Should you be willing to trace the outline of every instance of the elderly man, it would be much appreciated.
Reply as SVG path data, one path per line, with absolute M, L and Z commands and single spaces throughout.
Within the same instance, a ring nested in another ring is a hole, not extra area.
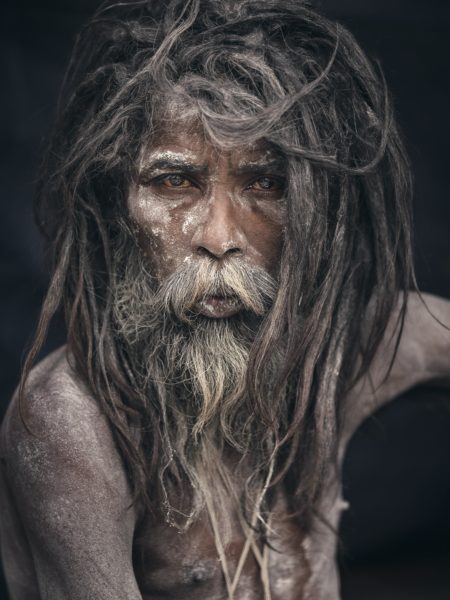
M 12 599 L 211 599 L 334 600 L 340 596 L 335 562 L 336 530 L 344 503 L 340 491 L 340 466 L 347 441 L 364 418 L 383 403 L 420 382 L 449 379 L 450 307 L 446 301 L 407 292 L 414 283 L 410 241 L 408 165 L 396 130 L 383 80 L 346 30 L 316 14 L 304 1 L 155 0 L 104 4 L 79 37 L 67 75 L 59 119 L 38 189 L 37 215 L 52 257 L 52 277 L 34 344 L 2 430 L 1 545 L 5 571 Z M 68 345 L 31 369 L 54 313 L 61 305 L 66 313 Z

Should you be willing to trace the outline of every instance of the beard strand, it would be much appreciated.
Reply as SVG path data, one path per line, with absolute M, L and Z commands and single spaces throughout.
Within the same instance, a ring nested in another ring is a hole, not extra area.
M 276 281 L 263 269 L 249 266 L 240 259 L 229 260 L 221 264 L 211 259 L 204 258 L 185 264 L 160 284 L 149 274 L 142 251 L 135 247 L 115 271 L 120 275 L 114 285 L 114 314 L 117 333 L 125 345 L 143 392 L 152 380 L 166 386 L 167 394 L 192 423 L 191 432 L 195 440 L 212 422 L 219 427 L 224 438 L 236 446 L 241 446 L 232 432 L 238 406 L 242 403 L 245 393 L 247 368 L 250 350 L 264 315 L 270 307 L 276 292 Z M 237 314 L 227 318 L 213 319 L 197 313 L 195 308 L 207 297 L 216 295 L 234 298 L 244 309 Z
M 257 333 L 275 297 L 277 283 L 264 269 L 252 267 L 237 258 L 221 264 L 207 258 L 187 263 L 162 282 L 157 282 L 148 271 L 147 260 L 134 240 L 116 253 L 113 288 L 115 328 L 140 391 L 147 402 L 157 403 L 163 452 L 159 472 L 160 488 L 167 521 L 181 529 L 187 528 L 200 513 L 211 490 L 211 481 L 215 481 L 214 488 L 218 514 L 223 514 L 231 495 L 237 500 L 240 494 L 233 484 L 234 479 L 223 459 L 224 444 L 249 460 L 248 468 L 254 470 L 245 486 L 249 489 L 259 481 L 261 466 L 266 464 L 270 450 L 256 433 L 259 426 L 247 401 L 246 380 L 250 353 Z M 232 317 L 213 319 L 197 313 L 196 307 L 209 294 L 236 298 L 244 309 Z M 183 507 L 174 505 L 173 482 L 178 479 L 187 482 L 193 494 Z M 279 363 L 274 352 L 273 364 L 266 367 L 274 369 Z M 185 521 L 180 524 L 180 513 Z

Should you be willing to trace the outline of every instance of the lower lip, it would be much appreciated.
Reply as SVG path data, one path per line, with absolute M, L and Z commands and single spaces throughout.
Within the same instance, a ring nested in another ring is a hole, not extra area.
M 235 298 L 227 298 L 216 296 L 207 296 L 195 306 L 198 313 L 211 318 L 224 318 L 229 317 L 239 312 L 242 308 L 242 304 Z

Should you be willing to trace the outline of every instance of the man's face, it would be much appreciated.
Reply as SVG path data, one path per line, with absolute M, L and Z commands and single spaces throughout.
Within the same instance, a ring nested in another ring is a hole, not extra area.
M 130 215 L 138 229 L 139 241 L 150 262 L 154 275 L 161 282 L 188 262 L 209 259 L 219 267 L 227 261 L 244 261 L 248 266 L 262 268 L 273 277 L 277 277 L 283 240 L 283 228 L 285 219 L 284 172 L 281 160 L 265 141 L 236 148 L 231 151 L 221 151 L 207 141 L 201 128 L 185 121 L 175 121 L 171 127 L 159 131 L 152 144 L 143 154 L 139 167 L 138 181 L 130 191 L 128 202 Z M 217 296 L 204 303 L 201 313 L 212 318 L 228 317 L 239 311 L 239 306 L 223 297 Z

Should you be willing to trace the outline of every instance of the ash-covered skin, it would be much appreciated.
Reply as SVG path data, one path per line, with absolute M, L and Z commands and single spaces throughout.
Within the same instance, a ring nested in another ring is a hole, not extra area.
M 99 408 L 99 399 L 94 399 L 68 364 L 64 349 L 47 358 L 32 372 L 25 399 L 28 410 L 28 430 L 20 417 L 17 399 L 13 400 L 2 429 L 3 484 L 1 488 L 0 539 L 11 600 L 49 599 L 66 600 L 185 600 L 224 600 L 227 592 L 208 516 L 204 514 L 184 534 L 168 525 L 158 506 L 151 515 L 133 504 L 123 463 L 107 421 Z M 129 210 L 155 276 L 163 279 L 180 265 L 203 254 L 221 262 L 233 254 L 276 275 L 283 243 L 284 206 L 282 165 L 267 167 L 272 158 L 279 158 L 265 142 L 224 151 L 210 145 L 196 124 L 192 104 L 184 122 L 172 120 L 142 153 L 138 177 L 130 191 Z M 316 520 L 307 536 L 288 512 L 286 498 L 279 492 L 270 531 L 268 560 L 271 600 L 336 600 L 339 596 L 335 556 L 337 527 L 343 503 L 336 469 L 331 469 L 317 508 L 329 521 Z M 341 429 L 339 461 L 343 458 L 346 443 L 360 422 L 383 403 L 418 382 L 450 378 L 450 338 L 414 295 L 410 301 L 399 351 L 388 378 L 383 380 L 395 342 L 389 329 L 370 370 L 343 401 L 346 418 Z M 142 80 L 150 63 L 143 63 L 146 70 L 134 71 L 135 56 L 121 68 L 116 45 L 124 38 L 123 55 L 131 51 L 129 31 L 139 40 L 139 54 L 145 54 L 145 39 L 154 49 L 156 38 L 149 31 L 162 32 L 152 18 L 145 38 L 145 24 L 132 18 L 122 30 L 106 30 L 108 38 L 97 31 L 91 45 L 80 42 L 82 63 L 77 66 L 89 76 L 73 96 L 73 111 L 61 132 L 64 145 L 51 147 L 53 156 L 64 152 L 68 137 L 80 147 L 87 146 L 93 122 L 78 119 L 82 114 L 97 114 L 92 105 L 87 111 L 89 95 L 113 105 L 105 87 L 92 88 L 92 82 L 111 81 L 104 68 L 117 65 L 115 85 L 128 73 L 128 97 L 119 89 L 121 121 L 110 112 L 100 112 L 110 131 L 123 135 L 139 97 L 131 84 Z M 309 146 L 328 139 L 328 130 L 320 128 L 320 120 L 337 124 L 329 141 L 347 139 L 353 117 L 367 112 L 368 103 L 386 105 L 373 91 L 373 71 L 364 67 L 363 56 L 342 37 L 336 47 L 337 59 L 351 75 L 351 81 L 340 72 L 330 83 L 343 86 L 331 90 L 324 103 L 330 110 L 321 110 L 320 103 L 299 102 L 310 109 L 300 112 L 297 121 L 304 131 L 312 118 Z M 249 50 L 237 64 L 248 69 L 250 57 L 256 68 L 249 71 L 263 78 L 270 92 L 262 104 L 276 110 L 278 100 L 308 81 L 300 71 L 302 59 L 311 71 L 326 72 L 312 54 L 303 55 L 303 46 L 292 46 L 293 62 L 285 52 L 279 79 L 268 61 L 260 66 L 263 55 L 278 57 L 278 45 L 268 54 L 270 38 L 250 33 L 244 41 Z M 262 600 L 260 571 L 252 554 L 248 555 L 234 600 Z M 209 298 L 198 309 L 213 319 L 229 316 L 236 310 L 232 299 Z M 224 550 L 231 569 L 235 568 L 245 542 L 237 518 Z M 377 122 L 383 120 L 381 111 L 372 118 L 374 128 L 360 130 L 361 119 L 354 120 L 356 147 L 369 134 L 365 152 L 377 145 Z M 221 22 L 237 19 L 248 3 L 215 2 L 223 7 Z M 450 324 L 450 303 L 428 298 L 430 310 L 444 323 Z M 187 29 L 181 22 L 165 40 L 165 48 L 187 49 L 179 35 Z M 74 165 L 73 155 L 64 168 L 50 173 L 53 187 L 57 171 L 65 185 L 55 188 L 61 196 Z M 355 109 L 349 118 L 331 99 L 341 93 Z M 279 177 L 281 183 L 263 194 L 257 179 Z M 398 160 L 397 139 L 387 145 L 393 157 L 390 167 Z M 206 59 L 215 55 L 208 51 L 210 40 L 198 49 Z M 362 88 L 361 96 L 344 94 L 344 88 Z M 327 51 L 335 45 L 335 25 L 332 37 L 325 38 Z M 80 121 L 87 137 L 77 136 L 75 121 Z M 94 156 L 101 153 L 106 136 L 101 136 Z M 145 103 L 153 106 L 149 88 L 145 86 Z M 177 113 L 180 105 L 168 103 L 168 113 Z M 88 62 L 100 52 L 107 62 Z M 160 45 L 156 65 L 165 63 Z M 302 224 L 312 217 L 309 212 L 300 215 Z M 317 378 L 331 378 L 326 368 Z M 279 117 L 276 121 L 285 128 L 288 122 Z M 325 48 L 320 40 L 313 53 Z M 354 154 L 348 154 L 349 165 L 354 165 Z M 364 78 L 369 76 L 370 86 L 363 87 Z M 212 23 L 207 12 L 203 25 Z M 355 53 L 355 60 L 342 60 Z M 336 273 L 329 278 L 336 286 Z M 371 209 L 383 207 L 372 202 Z
M 65 351 L 61 349 L 34 368 L 27 393 L 29 404 L 28 422 L 33 433 L 26 430 L 20 418 L 16 397 L 12 402 L 1 430 L 2 484 L 0 491 L 0 536 L 3 562 L 12 600 L 38 599 L 81 600 L 92 598 L 103 600 L 158 600 L 163 597 L 174 600 L 218 600 L 226 597 L 224 582 L 208 518 L 204 514 L 185 534 L 167 525 L 162 514 L 149 515 L 132 506 L 125 472 L 109 428 L 95 401 L 68 364 Z M 417 296 L 412 293 L 398 353 L 389 376 L 384 380 L 389 357 L 394 349 L 393 331 L 397 315 L 393 315 L 389 329 L 368 373 L 348 394 L 344 406 L 346 416 L 340 440 L 339 463 L 343 460 L 346 444 L 361 421 L 391 399 L 414 385 L 436 381 L 450 385 L 450 334 L 435 319 Z M 332 468 L 319 505 L 319 512 L 327 517 L 329 524 L 317 519 L 310 535 L 305 535 L 295 520 L 287 515 L 285 497 L 279 493 L 270 530 L 270 550 L 268 558 L 272 600 L 336 600 L 340 594 L 335 556 L 337 539 L 333 532 L 346 505 L 342 498 L 336 469 Z M 251 554 L 246 563 L 235 598 L 241 600 L 262 600 L 257 564 Z M 235 567 L 244 542 L 237 520 L 225 550 L 231 566 Z M 425 295 L 428 308 L 440 322 L 450 323 L 450 302 Z
M 137 600 L 141 597 L 134 575 L 129 566 L 136 512 L 130 505 L 132 501 L 125 473 L 108 425 L 97 404 L 69 367 L 64 351 L 60 350 L 49 357 L 34 370 L 29 385 L 27 416 L 28 432 L 21 420 L 17 400 L 13 401 L 3 424 L 1 442 L 4 469 L 1 499 L 5 517 L 1 523 L 2 552 L 12 599 L 44 599 L 84 598 Z M 31 561 L 35 569 L 28 568 Z
M 162 597 L 170 599 L 215 600 L 226 598 L 226 587 L 210 521 L 205 513 L 184 533 L 167 524 L 162 510 L 149 514 L 132 504 L 126 474 L 109 427 L 95 400 L 70 367 L 63 349 L 41 362 L 29 379 L 27 398 L 29 433 L 21 421 L 16 398 L 12 403 L 2 429 L 1 448 L 3 463 L 1 499 L 1 540 L 4 565 L 12 600 L 35 599 L 158 600 Z M 280 262 L 286 214 L 283 161 L 265 141 L 224 151 L 210 144 L 193 117 L 172 122 L 170 129 L 161 128 L 153 143 L 143 151 L 137 177 L 129 193 L 129 213 L 154 274 L 160 279 L 169 276 L 184 262 L 206 257 L 219 262 L 232 257 L 263 268 L 276 278 Z M 284 493 L 279 489 L 269 530 L 268 567 L 272 600 L 336 600 L 339 596 L 336 563 L 336 531 L 345 503 L 342 499 L 336 470 L 331 468 L 318 511 L 327 517 L 328 524 L 316 519 L 308 536 L 290 514 Z M 450 337 L 416 297 L 412 295 L 398 353 L 389 377 L 384 381 L 386 358 L 393 350 L 392 324 L 369 372 L 350 392 L 345 402 L 347 419 L 342 429 L 339 462 L 343 460 L 346 443 L 362 419 L 407 388 L 424 381 L 450 378 Z M 234 597 L 240 600 L 260 600 L 263 594 L 259 569 L 253 553 L 248 554 Z M 225 539 L 226 560 L 231 571 L 236 569 L 245 541 L 237 514 Z M 228 317 L 241 309 L 233 298 L 208 297 L 198 304 L 199 312 L 212 318 Z M 431 311 L 444 322 L 450 323 L 450 310 L 448 302 L 428 297 Z
M 184 533 L 167 524 L 162 508 L 150 514 L 132 503 L 126 473 L 108 425 L 95 400 L 68 364 L 64 349 L 48 357 L 32 372 L 27 394 L 29 432 L 20 419 L 17 398 L 12 403 L 2 428 L 1 542 L 4 565 L 12 600 L 45 598 L 63 600 L 139 600 L 180 599 L 221 600 L 226 597 L 226 587 L 210 521 L 205 513 Z M 264 142 L 221 152 L 206 141 L 200 128 L 180 122 L 143 152 L 138 179 L 129 192 L 129 211 L 144 249 L 158 278 L 167 277 L 184 262 L 207 256 L 219 262 L 231 256 L 263 268 L 276 277 L 281 255 L 286 208 L 283 196 L 284 172 L 279 156 Z M 339 517 L 346 504 L 342 499 L 337 472 L 332 467 L 318 507 L 329 523 L 316 519 L 308 536 L 290 513 L 284 492 L 279 489 L 269 530 L 268 567 L 272 600 L 336 600 L 340 593 L 335 558 Z M 346 419 L 341 433 L 339 463 L 343 460 L 346 444 L 361 421 L 382 404 L 415 384 L 437 379 L 450 381 L 450 335 L 430 314 L 418 298 L 412 295 L 397 357 L 388 378 L 383 381 L 389 357 L 393 351 L 395 315 L 369 372 L 349 393 L 344 405 Z M 259 567 L 253 554 L 249 552 L 234 596 L 235 600 L 260 600 L 263 596 Z M 227 564 L 233 574 L 246 541 L 231 502 L 232 527 L 223 538 Z M 205 298 L 197 310 L 212 318 L 227 317 L 241 309 L 232 298 Z M 450 303 L 428 296 L 427 301 L 432 313 L 445 323 L 450 323 Z
M 172 122 L 169 129 L 162 128 L 150 148 L 143 150 L 137 180 L 130 190 L 128 202 L 130 216 L 138 230 L 140 243 L 149 258 L 155 276 L 160 280 L 171 274 L 185 262 L 206 257 L 220 261 L 228 258 L 232 255 L 266 270 L 276 278 L 280 261 L 286 208 L 283 196 L 285 181 L 283 159 L 264 141 L 230 150 L 221 150 L 207 141 L 199 124 L 191 119 Z M 230 316 L 240 308 L 232 299 L 206 298 L 199 310 L 210 316 Z

